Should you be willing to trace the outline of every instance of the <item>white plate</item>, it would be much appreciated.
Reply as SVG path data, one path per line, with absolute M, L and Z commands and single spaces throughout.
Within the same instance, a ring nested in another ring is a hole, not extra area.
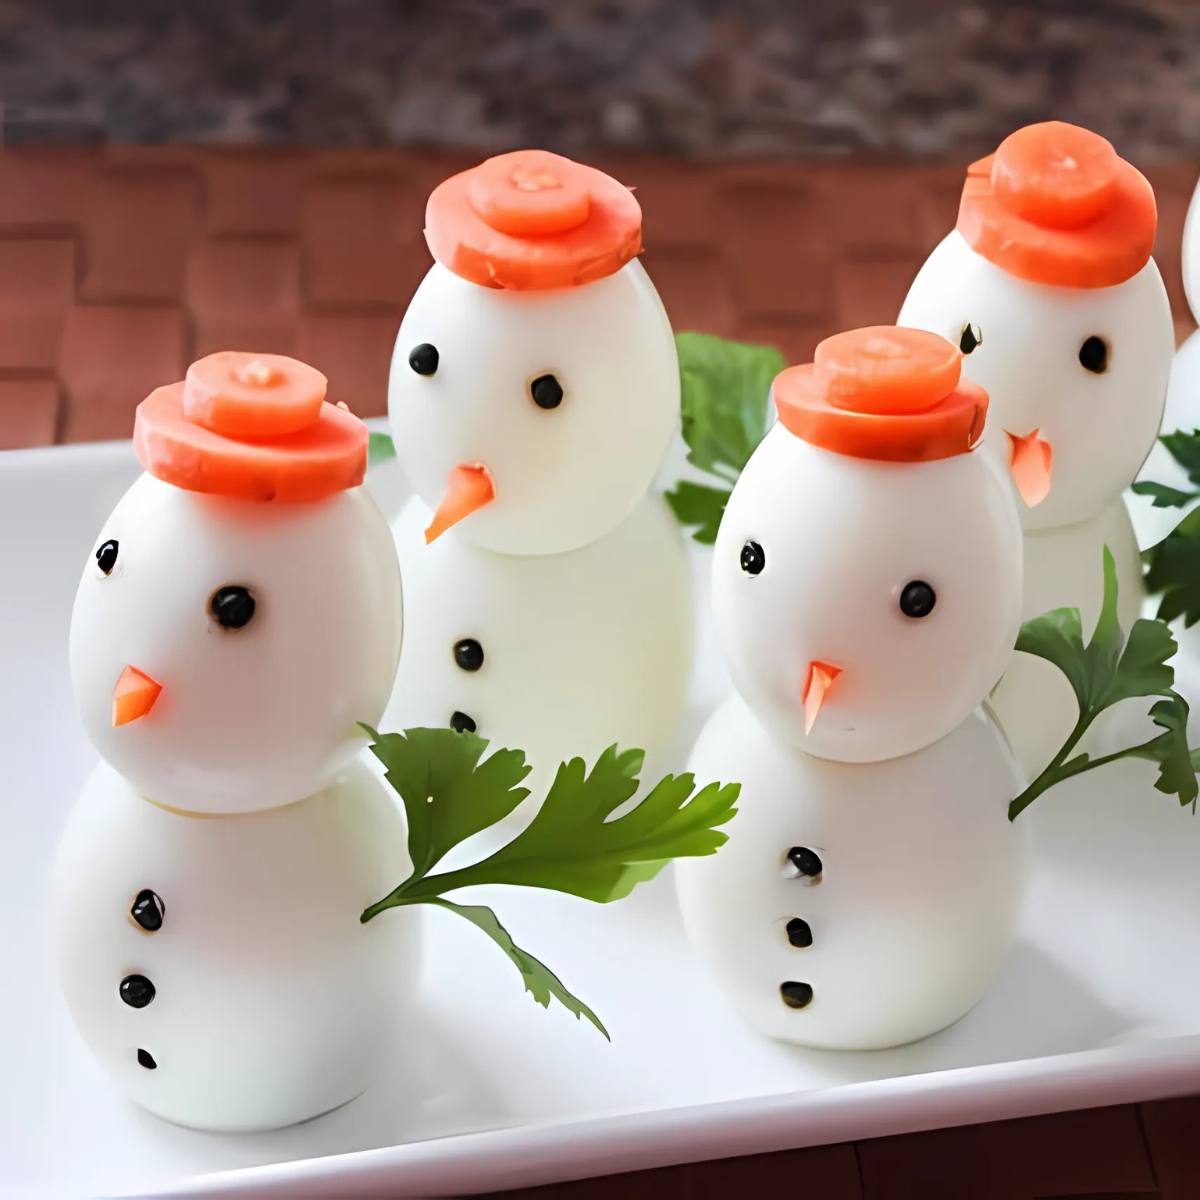
M 1020 943 L 994 989 L 976 1010 L 944 1034 L 900 1050 L 863 1054 L 808 1052 L 760 1041 L 744 1030 L 689 957 L 665 878 L 609 910 L 549 894 L 494 891 L 490 897 L 520 942 L 550 963 L 600 1013 L 614 1035 L 612 1046 L 560 1009 L 541 1011 L 524 995 L 512 967 L 469 926 L 437 911 L 429 914 L 422 1022 L 376 1086 L 357 1101 L 319 1120 L 276 1134 L 233 1137 L 198 1134 L 158 1122 L 116 1096 L 75 1036 L 59 996 L 48 947 L 45 877 L 60 829 L 93 756 L 76 723 L 66 670 L 66 631 L 77 578 L 98 526 L 137 470 L 127 443 L 0 454 L 0 799 L 6 823 L 0 841 L 0 1066 L 0 1190 L 19 1197 L 107 1194 L 388 1197 L 450 1195 L 1198 1090 L 1200 1074 L 1200 821 L 1152 789 L 1153 767 L 1138 762 L 1043 799 L 1032 813 L 1037 863 Z M 724 686 L 709 636 L 704 644 L 692 723 Z

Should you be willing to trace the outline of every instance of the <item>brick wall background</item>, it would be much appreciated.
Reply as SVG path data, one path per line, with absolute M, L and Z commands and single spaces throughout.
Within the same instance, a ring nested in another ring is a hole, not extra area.
M 421 233 L 425 199 L 435 183 L 478 157 L 403 150 L 350 151 L 162 147 L 11 148 L 0 154 L 0 448 L 129 436 L 134 407 L 153 387 L 179 379 L 191 359 L 222 347 L 282 352 L 310 361 L 330 378 L 331 395 L 364 416 L 383 413 L 392 341 L 404 308 L 430 261 Z M 822 336 L 850 326 L 892 321 L 916 268 L 954 221 L 962 167 L 816 163 L 694 163 L 656 157 L 595 161 L 637 190 L 645 215 L 646 262 L 676 327 L 777 344 L 791 361 L 804 361 Z M 1193 327 L 1179 280 L 1181 226 L 1199 167 L 1183 163 L 1146 168 L 1160 200 L 1159 258 L 1182 335 Z

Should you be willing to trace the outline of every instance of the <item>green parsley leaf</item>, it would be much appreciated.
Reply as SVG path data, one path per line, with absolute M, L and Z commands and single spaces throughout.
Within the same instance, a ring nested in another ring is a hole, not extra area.
M 1152 721 L 1167 732 L 1149 742 L 1130 751 L 1129 755 L 1156 761 L 1159 765 L 1159 775 L 1155 785 L 1157 790 L 1169 795 L 1177 795 L 1182 805 L 1195 804 L 1200 791 L 1193 754 L 1187 747 L 1187 725 L 1190 707 L 1181 695 L 1173 694 L 1169 698 L 1158 701 L 1150 710 Z
M 1162 594 L 1157 615 L 1161 620 L 1172 621 L 1183 615 L 1188 628 L 1200 618 L 1200 517 L 1196 508 L 1185 515 L 1170 535 L 1142 553 L 1147 568 L 1146 587 L 1151 594 Z M 1153 497 L 1153 507 L 1185 507 L 1200 498 L 1200 430 L 1185 432 L 1181 430 L 1163 435 L 1159 439 L 1187 475 L 1190 482 L 1197 490 L 1190 491 L 1150 481 L 1136 481 L 1131 488 L 1136 494 Z
M 1159 763 L 1158 790 L 1178 795 L 1182 804 L 1195 803 L 1199 786 L 1186 739 L 1188 703 L 1173 690 L 1174 670 L 1168 663 L 1178 647 L 1163 620 L 1138 619 L 1126 639 L 1117 617 L 1118 588 L 1114 558 L 1106 545 L 1103 564 L 1104 584 L 1101 611 L 1090 641 L 1084 646 L 1078 609 L 1056 609 L 1024 623 L 1015 648 L 1047 660 L 1064 672 L 1075 694 L 1080 716 L 1063 746 L 1037 778 L 1008 807 L 1013 820 L 1046 790 L 1073 776 L 1125 757 L 1149 758 Z M 1153 696 L 1163 697 L 1151 707 L 1149 716 L 1164 732 L 1149 741 L 1093 759 L 1086 753 L 1070 756 L 1099 713 L 1125 699 Z
M 682 332 L 676 335 L 681 381 L 681 423 L 690 463 L 721 481 L 720 488 L 682 482 L 666 495 L 679 521 L 686 526 L 697 525 L 696 540 L 709 545 L 713 540 L 733 483 L 766 432 L 768 397 L 773 380 L 787 363 L 775 347 L 744 344 L 697 332 Z
M 695 526 L 692 536 L 700 544 L 713 544 L 731 492 L 729 488 L 717 488 L 684 480 L 677 483 L 672 491 L 666 493 L 666 499 L 678 520 L 685 528 Z
M 361 914 L 364 923 L 393 907 L 429 902 L 459 913 L 487 933 L 516 964 L 535 999 L 545 1006 L 552 996 L 605 1032 L 596 1016 L 542 964 L 513 943 L 489 908 L 451 904 L 443 895 L 463 887 L 497 883 L 551 889 L 605 904 L 624 897 L 640 882 L 653 878 L 672 857 L 713 854 L 728 838 L 716 828 L 734 817 L 739 785 L 713 783 L 697 790 L 693 775 L 668 776 L 619 816 L 614 815 L 636 797 L 644 755 L 641 750 L 606 749 L 589 773 L 581 758 L 561 764 L 542 806 L 527 828 L 482 862 L 439 874 L 429 873 L 451 848 L 510 814 L 529 793 L 518 785 L 530 771 L 522 751 L 498 750 L 485 759 L 486 739 L 445 729 L 415 729 L 383 735 L 364 725 L 372 740 L 371 749 L 386 768 L 386 779 L 402 798 L 409 820 L 409 848 L 414 870 L 404 882 Z
M 1194 430 L 1190 433 L 1178 430 L 1160 436 L 1160 441 L 1173 457 L 1184 469 L 1191 483 L 1200 489 L 1200 430 Z
M 720 474 L 721 466 L 739 473 L 766 432 L 768 395 L 774 378 L 787 364 L 775 347 L 748 345 L 697 332 L 681 332 L 675 336 L 681 375 L 681 413 L 684 438 L 689 448 L 688 460 L 701 469 Z
M 1161 594 L 1157 617 L 1170 622 L 1183 615 L 1186 628 L 1200 620 L 1200 507 L 1187 514 L 1167 537 L 1143 553 L 1143 560 L 1147 564 L 1146 585 L 1149 594 Z
M 593 1010 L 571 993 L 548 967 L 516 944 L 489 907 L 475 905 L 465 906 L 437 897 L 428 902 L 449 911 L 453 912 L 471 922 L 492 939 L 516 966 L 522 977 L 526 991 L 544 1008 L 548 1008 L 552 996 L 577 1017 L 586 1017 L 607 1040 L 612 1041 L 608 1031 Z
M 369 467 L 377 466 L 386 461 L 395 457 L 395 448 L 393 440 L 388 434 L 373 431 L 369 434 L 368 449 L 368 463 Z
M 605 904 L 628 895 L 637 884 L 655 876 L 670 858 L 714 854 L 728 837 L 716 828 L 733 817 L 739 785 L 710 784 L 697 792 L 693 775 L 666 776 L 636 806 L 617 818 L 611 815 L 634 796 L 638 788 L 641 751 L 620 752 L 614 745 L 601 755 L 590 773 L 578 757 L 561 765 L 544 803 L 529 827 L 483 862 L 413 885 L 407 894 L 420 896 L 433 887 L 443 891 L 471 885 L 500 883 L 551 889 Z
M 1138 495 L 1149 496 L 1153 498 L 1152 506 L 1156 508 L 1181 507 L 1200 497 L 1200 492 L 1183 491 L 1174 487 L 1149 481 L 1136 481 L 1131 486 L 1131 490 Z
M 1059 608 L 1023 623 L 1015 647 L 1017 651 L 1041 657 L 1057 667 L 1066 675 L 1081 706 L 1088 704 L 1090 683 L 1084 661 L 1085 650 L 1083 642 L 1081 618 L 1078 608 Z
M 518 786 L 531 770 L 520 750 L 498 750 L 480 764 L 489 742 L 474 734 L 443 728 L 415 728 L 402 733 L 379 734 L 368 726 L 362 726 L 372 738 L 371 750 L 386 768 L 386 779 L 401 798 L 408 818 L 409 851 L 415 878 L 423 878 L 453 847 L 508 816 L 530 793 Z

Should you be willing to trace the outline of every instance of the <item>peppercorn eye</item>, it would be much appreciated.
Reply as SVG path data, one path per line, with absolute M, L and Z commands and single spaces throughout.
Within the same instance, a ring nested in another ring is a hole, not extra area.
M 428 343 L 420 343 L 409 352 L 408 361 L 411 369 L 416 373 L 423 376 L 431 376 L 435 374 L 438 368 L 440 356 L 436 347 Z
M 556 377 L 552 374 L 545 374 L 534 379 L 530 385 L 530 393 L 535 405 L 544 410 L 551 410 L 557 408 L 563 401 L 563 389 Z
M 105 576 L 110 576 L 118 560 L 119 544 L 116 539 L 108 539 L 96 550 L 96 560 L 99 568 Z
M 742 570 L 749 575 L 756 576 L 762 572 L 765 566 L 765 554 L 761 545 L 753 540 L 747 540 L 742 547 L 740 555 L 740 565 Z
M 1078 356 L 1080 364 L 1090 373 L 1101 374 L 1107 370 L 1109 349 L 1107 342 L 1099 336 L 1093 335 L 1084 340 L 1080 348 Z
M 222 627 L 228 629 L 240 629 L 249 623 L 255 614 L 256 602 L 249 589 L 241 585 L 226 585 L 217 589 L 210 598 L 209 607 L 213 616 Z
M 928 616 L 936 604 L 936 592 L 926 581 L 914 580 L 906 584 L 900 593 L 899 606 L 903 614 L 909 618 L 918 619 Z
M 983 342 L 981 330 L 978 325 L 973 325 L 966 322 L 962 327 L 959 339 L 959 349 L 965 356 L 970 354 Z
M 473 672 L 480 670 L 484 661 L 484 652 L 482 646 L 478 640 L 473 638 L 462 638 L 455 643 L 453 649 L 453 655 L 456 665 L 464 671 Z

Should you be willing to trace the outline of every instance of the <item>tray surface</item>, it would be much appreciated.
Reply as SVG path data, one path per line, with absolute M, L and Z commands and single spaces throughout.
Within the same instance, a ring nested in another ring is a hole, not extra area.
M 446 1195 L 1191 1091 L 1200 1086 L 1200 821 L 1152 788 L 1153 766 L 1131 762 L 1051 794 L 1031 813 L 1036 863 L 1019 943 L 992 991 L 975 1011 L 941 1035 L 899 1050 L 858 1054 L 803 1051 L 762 1041 L 745 1031 L 688 953 L 666 877 L 610 910 L 549 894 L 483 889 L 520 943 L 547 961 L 600 1013 L 614 1035 L 612 1046 L 560 1009 L 541 1011 L 522 992 L 512 968 L 467 925 L 439 912 L 429 913 L 419 1027 L 365 1096 L 325 1118 L 273 1134 L 230 1137 L 199 1134 L 164 1124 L 119 1099 L 81 1045 L 66 1015 L 54 976 L 46 907 L 46 874 L 64 819 L 94 758 L 75 718 L 66 666 L 66 629 L 81 564 L 100 522 L 138 470 L 126 443 L 0 454 L 0 729 L 4 729 L 0 796 L 8 826 L 0 845 L 0 942 L 8 959 L 0 1000 L 0 1194 L 23 1197 L 108 1194 L 293 1195 L 303 1179 L 306 1196 Z M 681 745 L 726 686 L 703 612 L 693 703 Z M 374 480 L 392 507 L 401 489 L 385 471 Z M 1200 657 L 1186 642 L 1180 677 L 1185 687 Z M 696 552 L 697 580 L 704 578 L 705 556 Z

